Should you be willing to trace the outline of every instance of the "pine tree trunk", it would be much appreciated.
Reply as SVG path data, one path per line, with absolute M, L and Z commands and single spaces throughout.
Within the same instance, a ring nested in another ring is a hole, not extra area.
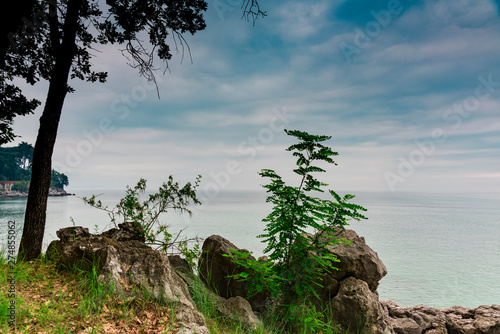
M 45 229 L 47 201 L 51 180 L 51 173 L 52 155 L 55 143 L 60 118 L 65 98 L 68 91 L 68 78 L 75 52 L 76 45 L 75 43 L 78 18 L 83 0 L 69 0 L 67 12 L 64 24 L 63 33 L 64 38 L 61 44 L 53 47 L 56 54 L 56 60 L 52 72 L 46 101 L 40 121 L 40 126 L 33 153 L 32 172 L 24 223 L 23 234 L 21 240 L 19 252 L 22 258 L 27 261 L 40 257 Z

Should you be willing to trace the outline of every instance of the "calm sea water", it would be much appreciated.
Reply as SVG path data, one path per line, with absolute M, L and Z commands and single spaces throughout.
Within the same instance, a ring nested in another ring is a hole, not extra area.
M 368 221 L 352 222 L 351 228 L 366 239 L 368 245 L 375 250 L 388 269 L 388 275 L 382 279 L 379 289 L 380 299 L 391 299 L 404 306 L 423 304 L 437 308 L 459 305 L 467 307 L 475 307 L 482 305 L 500 304 L 500 194 L 432 194 L 410 193 L 357 193 L 354 202 L 366 206 Z M 255 237 L 262 233 L 265 226 L 261 221 L 270 211 L 270 205 L 265 202 L 265 193 L 233 193 L 222 193 L 195 209 L 192 217 L 170 213 L 163 217 L 163 221 L 170 225 L 173 232 L 186 228 L 184 235 L 188 237 L 198 236 L 204 238 L 217 233 L 241 248 L 247 248 L 260 257 L 265 246 Z M 109 218 L 105 212 L 86 206 L 78 197 L 53 197 L 49 199 L 44 247 L 56 238 L 56 231 L 60 228 L 74 225 L 72 221 L 93 231 L 109 228 Z M 18 243 L 20 241 L 26 199 L 0 199 L 0 245 L 4 247 L 8 220 L 16 222 Z M 112 207 L 124 193 L 115 191 L 106 191 L 98 198 Z M 95 192 L 82 192 L 78 196 L 88 196 Z

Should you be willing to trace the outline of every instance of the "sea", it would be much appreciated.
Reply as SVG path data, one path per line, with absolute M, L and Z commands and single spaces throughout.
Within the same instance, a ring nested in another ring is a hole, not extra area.
M 424 305 L 437 308 L 445 308 L 457 305 L 473 308 L 483 305 L 500 304 L 500 193 L 475 194 L 461 193 L 446 194 L 442 193 L 354 192 L 356 198 L 351 201 L 365 207 L 368 220 L 352 221 L 349 228 L 356 231 L 378 255 L 387 268 L 389 273 L 380 281 L 378 291 L 381 300 L 391 299 L 402 306 Z M 214 234 L 223 236 L 240 248 L 248 249 L 257 257 L 262 255 L 265 245 L 257 236 L 263 233 L 266 224 L 262 221 L 272 209 L 271 205 L 265 201 L 267 193 L 263 192 L 222 192 L 205 200 L 203 204 L 192 208 L 192 216 L 170 212 L 161 217 L 161 221 L 168 225 L 172 233 L 181 232 L 183 238 L 205 238 Z M 93 233 L 112 228 L 107 212 L 86 205 L 81 198 L 95 194 L 111 210 L 125 193 L 116 190 L 104 191 L 76 191 L 76 196 L 50 197 L 48 202 L 47 219 L 44 241 L 44 251 L 52 240 L 57 239 L 56 230 L 70 226 L 85 226 Z M 16 241 L 20 243 L 26 199 L 22 198 L 0 199 L 0 247 L 5 249 L 8 226 L 15 222 Z

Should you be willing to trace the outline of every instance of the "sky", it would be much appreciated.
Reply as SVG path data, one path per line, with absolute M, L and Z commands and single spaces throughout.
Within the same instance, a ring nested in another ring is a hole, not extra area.
M 199 189 L 206 197 L 230 190 L 258 190 L 269 181 L 258 176 L 260 169 L 273 169 L 293 185 L 299 185 L 291 170 L 295 167 L 295 160 L 285 149 L 296 141 L 284 133 L 283 129 L 296 129 L 333 138 L 325 143 L 339 153 L 335 160 L 338 166 L 324 166 L 328 172 L 316 175 L 332 189 L 342 191 L 425 192 L 470 193 L 500 192 L 500 1 L 478 0 L 373 0 L 321 1 L 317 0 L 259 1 L 268 15 L 254 24 L 241 19 L 241 0 L 210 0 L 206 16 L 207 28 L 193 36 L 185 36 L 190 48 L 191 60 L 188 53 L 174 55 L 164 76 L 165 64 L 158 63 L 159 100 L 155 87 L 139 76 L 115 46 L 100 46 L 93 60 L 96 69 L 109 71 L 109 78 L 106 84 L 70 82 L 77 92 L 67 95 L 53 157 L 53 167 L 69 176 L 69 191 L 84 189 L 123 189 L 144 177 L 153 188 L 167 180 L 169 175 L 182 182 L 193 181 L 199 173 L 203 178 Z M 17 118 L 14 127 L 20 141 L 35 143 L 41 108 L 34 115 Z M 27 95 L 44 100 L 47 83 L 24 89 Z

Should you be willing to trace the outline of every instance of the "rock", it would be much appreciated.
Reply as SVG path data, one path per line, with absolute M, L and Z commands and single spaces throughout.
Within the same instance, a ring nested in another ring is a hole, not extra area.
M 248 298 L 248 291 L 246 287 L 246 282 L 234 279 L 230 276 L 243 272 L 243 268 L 232 262 L 232 258 L 223 255 L 232 255 L 231 249 L 237 250 L 241 252 L 249 252 L 245 249 L 241 249 L 223 237 L 217 235 L 213 235 L 205 239 L 202 249 L 202 253 L 198 263 L 198 270 L 200 277 L 210 289 L 220 296 L 227 299 L 238 296 L 242 297 L 248 299 L 254 310 L 261 310 L 265 305 L 266 298 L 264 293 Z M 251 254 L 248 259 L 256 260 Z
M 91 235 L 89 232 L 88 228 L 84 228 L 79 226 L 75 226 L 77 227 L 73 227 L 63 228 L 57 231 L 56 234 L 61 240 L 61 241 L 68 242 L 72 240 L 76 240 L 87 237 Z
M 332 279 L 338 282 L 344 278 L 352 276 L 367 283 L 372 292 L 376 292 L 379 282 L 387 273 L 387 269 L 378 256 L 376 252 L 371 249 L 366 243 L 364 238 L 357 235 L 356 231 L 338 229 L 338 238 L 344 238 L 350 241 L 350 244 L 344 243 L 329 246 L 327 249 L 341 261 L 333 264 L 339 269 L 328 274 Z
M 116 241 L 127 241 L 136 240 L 140 242 L 145 243 L 145 236 L 142 229 L 138 224 L 131 222 L 127 222 L 120 224 L 118 229 L 114 228 L 104 232 L 100 235 L 112 239 Z
M 242 297 L 238 296 L 227 299 L 217 296 L 218 298 L 217 308 L 222 314 L 227 316 L 234 320 L 240 321 L 245 324 L 251 329 L 255 331 L 259 325 L 260 321 L 254 313 L 250 304 L 247 300 Z
M 119 229 L 113 229 L 98 235 L 90 234 L 86 228 L 78 227 L 72 227 L 61 229 L 56 233 L 61 240 L 55 240 L 50 243 L 46 253 L 47 257 L 55 261 L 59 266 L 68 268 L 76 266 L 86 269 L 90 269 L 94 263 L 100 272 L 99 280 L 103 282 L 110 281 L 114 282 L 120 293 L 129 296 L 142 296 L 144 290 L 154 299 L 171 301 L 176 303 L 176 318 L 188 334 L 189 330 L 204 334 L 209 334 L 203 315 L 195 309 L 194 303 L 190 296 L 186 283 L 177 275 L 172 267 L 166 254 L 152 249 L 144 244 L 144 237 L 138 227 L 132 223 L 119 224 Z
M 179 274 L 179 272 L 185 275 L 190 275 L 188 276 L 194 275 L 193 271 L 190 265 L 186 259 L 182 258 L 178 255 L 172 255 L 168 256 L 171 265 Z
M 409 318 L 396 318 L 392 323 L 392 327 L 394 332 L 398 334 L 421 334 L 422 332 L 421 328 L 420 327 L 413 319 Z
M 398 333 L 446 333 L 446 317 L 441 311 L 421 305 L 411 308 L 405 308 L 401 307 L 396 303 L 392 301 L 382 301 L 381 304 L 387 311 L 386 326 L 393 329 L 393 332 Z
M 474 321 L 473 326 L 477 329 L 479 333 L 500 334 L 500 305 L 484 306 L 480 306 L 474 310 Z
M 205 240 L 202 247 L 202 254 L 199 260 L 198 267 L 201 279 L 220 296 L 226 298 L 237 296 L 247 297 L 246 282 L 238 281 L 229 276 L 243 272 L 240 266 L 233 263 L 231 258 L 223 256 L 226 255 L 232 255 L 231 249 L 242 251 L 246 251 L 239 248 L 223 237 L 216 235 L 212 235 Z M 256 260 L 253 256 L 249 255 L 249 258 Z
M 378 300 L 377 288 L 381 279 L 387 274 L 387 269 L 378 256 L 366 243 L 364 238 L 359 236 L 352 230 L 345 230 L 338 228 L 336 239 L 344 239 L 349 241 L 328 246 L 328 251 L 336 256 L 341 261 L 333 263 L 333 266 L 339 269 L 323 274 L 318 283 L 322 285 L 314 288 L 319 298 L 311 297 L 311 300 L 315 306 L 320 308 L 328 304 L 332 305 L 333 320 L 338 322 L 346 329 L 354 330 L 364 324 L 364 328 L 376 333 L 385 331 L 386 326 L 383 314 L 383 310 Z
M 428 307 L 421 305 L 414 307 L 401 307 L 396 303 L 392 301 L 382 301 L 381 304 L 385 312 L 384 322 L 393 333 L 405 334 L 414 333 L 437 334 L 471 334 L 475 333 L 500 334 L 500 306 L 496 305 L 488 306 L 481 306 L 475 309 L 471 309 L 458 306 L 445 309 L 437 309 Z
M 372 292 L 365 281 L 352 277 L 348 277 L 340 282 L 339 293 L 331 300 L 332 314 L 332 320 L 336 323 L 340 324 L 343 328 L 351 333 L 357 333 L 372 330 L 374 325 L 382 322 L 383 318 L 383 311 L 378 299 L 378 295 Z

